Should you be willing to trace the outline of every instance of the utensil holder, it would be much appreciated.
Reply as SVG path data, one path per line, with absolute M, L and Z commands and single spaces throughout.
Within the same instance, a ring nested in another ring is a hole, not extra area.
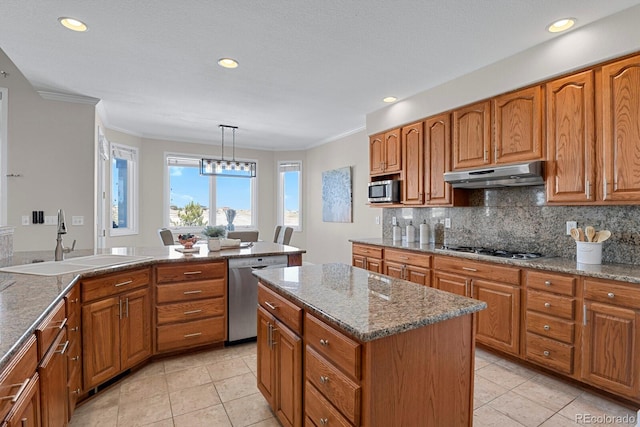
M 602 242 L 599 243 L 595 242 L 584 242 L 576 241 L 577 248 L 576 249 L 576 259 L 578 263 L 587 264 L 601 264 L 602 260 Z

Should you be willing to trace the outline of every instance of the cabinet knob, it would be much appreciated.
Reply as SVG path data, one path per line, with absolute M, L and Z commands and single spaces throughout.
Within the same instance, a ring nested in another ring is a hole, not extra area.
M 81 390 L 82 389 L 78 388 L 77 389 L 72 391 L 73 394 L 80 394 Z
M 325 339 L 320 339 L 320 344 L 325 347 L 329 345 L 329 341 Z
M 320 378 L 320 382 L 323 384 L 327 384 L 329 381 L 329 377 L 325 376 L 322 376 L 321 374 Z
M 612 292 L 610 292 L 607 294 L 608 298 L 614 298 L 615 296 L 616 295 Z
M 77 361 L 81 358 L 79 356 L 75 356 L 70 359 L 73 361 Z
M 550 308 L 551 306 L 552 305 L 548 302 L 545 302 L 544 305 L 545 308 Z
M 545 286 L 550 287 L 551 285 L 551 281 L 547 280 L 544 282 Z
M 320 420 L 320 424 L 323 425 L 323 426 L 328 424 L 328 419 L 326 418 L 321 418 Z
M 543 353 L 543 354 L 545 357 L 549 357 L 550 356 L 550 352 L 547 350 L 546 349 Z
M 548 325 L 544 325 L 543 329 L 546 331 L 549 331 L 550 330 L 550 326 Z

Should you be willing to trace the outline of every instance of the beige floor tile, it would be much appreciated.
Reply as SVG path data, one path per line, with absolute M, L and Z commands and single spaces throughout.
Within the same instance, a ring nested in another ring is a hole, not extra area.
M 476 347 L 475 353 L 476 357 L 479 357 L 489 362 L 493 363 L 497 361 L 502 360 L 502 358 L 488 351 L 478 347 Z
M 74 414 L 68 427 L 116 427 L 118 419 L 118 406 L 92 408 L 83 412 L 77 411 Z
M 155 376 L 143 377 L 136 380 L 122 383 L 120 387 L 120 403 L 127 402 L 133 399 L 139 399 L 142 395 L 146 398 L 152 397 L 158 395 L 167 395 L 168 393 L 167 381 L 164 375 L 157 375 Z
M 173 416 L 181 415 L 222 403 L 212 382 L 207 384 L 199 385 L 195 387 L 186 388 L 169 394 Z
M 153 362 L 132 373 L 122 380 L 121 384 L 125 384 L 129 382 L 133 382 L 143 378 L 145 378 L 153 376 L 162 375 L 165 373 L 164 368 L 164 362 Z
M 174 417 L 174 423 L 175 427 L 233 427 L 222 404 L 209 407 L 182 415 Z
M 240 427 L 249 426 L 261 421 L 268 420 L 274 416 L 264 398 L 259 392 L 251 395 L 240 398 L 224 403 L 225 408 L 232 423 L 233 427 Z
M 156 422 L 154 422 L 150 424 L 147 424 L 143 427 L 174 427 L 174 423 L 172 417 L 171 419 L 167 419 Z
M 514 392 L 507 392 L 487 404 L 489 406 L 497 410 L 524 425 L 528 427 L 536 427 L 552 416 L 555 412 L 540 405 Z
M 558 411 L 571 402 L 583 392 L 579 389 L 571 386 L 563 382 L 539 375 L 513 389 L 514 392 L 555 412 Z
M 480 376 L 510 390 L 529 380 L 532 377 L 527 376 L 523 376 L 518 373 L 496 364 L 492 364 L 475 371 L 476 375 Z
M 157 395 L 153 397 L 143 399 L 132 397 L 131 400 L 120 404 L 118 416 L 118 426 L 127 427 L 142 426 L 163 420 L 172 418 L 172 415 L 168 393 L 163 395 Z
M 281 425 L 278 420 L 277 421 L 274 417 L 254 424 L 251 424 L 250 427 L 281 427 Z
M 258 393 L 256 377 L 251 373 L 248 373 L 214 382 L 217 391 L 223 403 L 226 402 L 253 394 Z
M 507 389 L 491 381 L 477 375 L 474 381 L 474 408 L 476 408 L 495 399 L 508 391 Z
M 164 360 L 163 362 L 164 366 L 165 374 L 198 366 L 204 365 L 203 356 L 199 353 L 182 356 L 178 356 Z
M 485 405 L 475 410 L 474 409 L 473 426 L 476 427 L 523 427 L 523 425 L 494 409 L 488 405 Z
M 257 375 L 257 356 L 254 351 L 254 353 L 247 356 L 242 357 L 242 359 L 252 372 Z
M 252 372 L 242 358 L 232 358 L 234 359 L 221 360 L 206 366 L 212 381 L 216 381 Z
M 535 377 L 538 373 L 538 372 L 509 360 L 505 359 L 500 359 L 494 363 L 516 373 L 521 376 L 529 379 Z
M 474 365 L 474 369 L 477 370 L 484 367 L 489 365 L 494 362 L 492 362 L 487 360 L 480 357 L 475 357 Z
M 102 391 L 97 395 L 79 405 L 73 414 L 81 414 L 85 412 L 90 412 L 110 407 L 117 407 L 119 403 L 120 393 L 120 386 L 117 384 L 110 389 Z
M 584 391 L 583 393 L 569 404 L 559 411 L 559 414 L 571 420 L 575 420 L 579 424 L 586 424 L 586 420 L 592 417 L 634 417 L 634 420 L 637 415 L 636 411 L 633 411 L 614 402 Z M 596 425 L 597 421 L 590 424 Z M 621 423 L 617 425 L 625 425 Z
M 169 392 L 177 391 L 183 389 L 188 388 L 212 382 L 207 369 L 205 366 L 198 366 L 165 374 Z
M 581 425 L 576 423 L 575 422 L 564 417 L 558 414 L 556 414 L 550 418 L 540 425 L 540 427 L 577 427 Z

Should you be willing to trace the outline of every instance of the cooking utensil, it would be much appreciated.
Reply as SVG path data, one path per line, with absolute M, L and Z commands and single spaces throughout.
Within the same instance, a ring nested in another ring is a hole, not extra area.
M 583 231 L 582 228 L 578 228 L 579 237 L 579 241 L 583 242 L 584 240 L 585 242 L 585 236 Z
M 594 238 L 596 234 L 596 232 L 593 226 L 587 226 L 585 229 L 585 233 L 587 240 L 587 242 L 594 242 Z
M 575 228 L 571 228 L 570 233 L 571 237 L 576 241 L 580 241 L 580 236 L 578 230 Z
M 608 230 L 602 230 L 597 233 L 597 237 L 596 242 L 601 243 L 599 242 L 603 242 L 610 238 L 611 234 L 612 233 Z

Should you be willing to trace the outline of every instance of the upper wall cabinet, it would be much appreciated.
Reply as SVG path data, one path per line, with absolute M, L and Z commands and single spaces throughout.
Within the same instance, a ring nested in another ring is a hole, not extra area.
M 369 151 L 370 157 L 370 175 L 373 176 L 397 173 L 401 171 L 402 167 L 401 142 L 400 129 L 396 129 L 375 135 L 370 137 Z
M 546 189 L 548 202 L 569 203 L 591 202 L 596 199 L 595 174 L 595 112 L 594 72 L 590 70 L 553 81 L 546 84 L 546 133 L 548 160 L 546 167 Z
M 491 163 L 490 154 L 491 137 L 490 106 L 490 102 L 487 101 L 461 108 L 453 112 L 453 169 L 459 169 L 486 165 Z
M 544 148 L 542 140 L 542 89 L 540 85 L 492 98 L 492 111 L 494 135 L 493 142 L 494 153 L 493 162 L 497 164 L 515 163 L 524 161 L 544 159 Z
M 424 160 L 424 145 L 423 122 L 419 122 L 403 127 L 401 131 L 402 139 L 403 172 L 402 197 L 402 204 L 410 204 L 419 205 L 424 203 L 424 183 L 425 179 Z
M 449 113 L 444 113 L 427 119 L 424 126 L 425 130 L 425 152 L 426 158 L 425 162 L 428 170 L 424 176 L 426 192 L 426 205 L 450 206 L 453 202 L 451 185 L 444 181 L 444 173 L 451 170 L 451 121 Z
M 640 201 L 640 128 L 639 124 L 640 110 L 640 55 L 606 65 L 602 67 L 602 103 L 603 135 L 602 139 L 604 164 L 603 195 L 602 199 L 606 201 L 627 202 Z

